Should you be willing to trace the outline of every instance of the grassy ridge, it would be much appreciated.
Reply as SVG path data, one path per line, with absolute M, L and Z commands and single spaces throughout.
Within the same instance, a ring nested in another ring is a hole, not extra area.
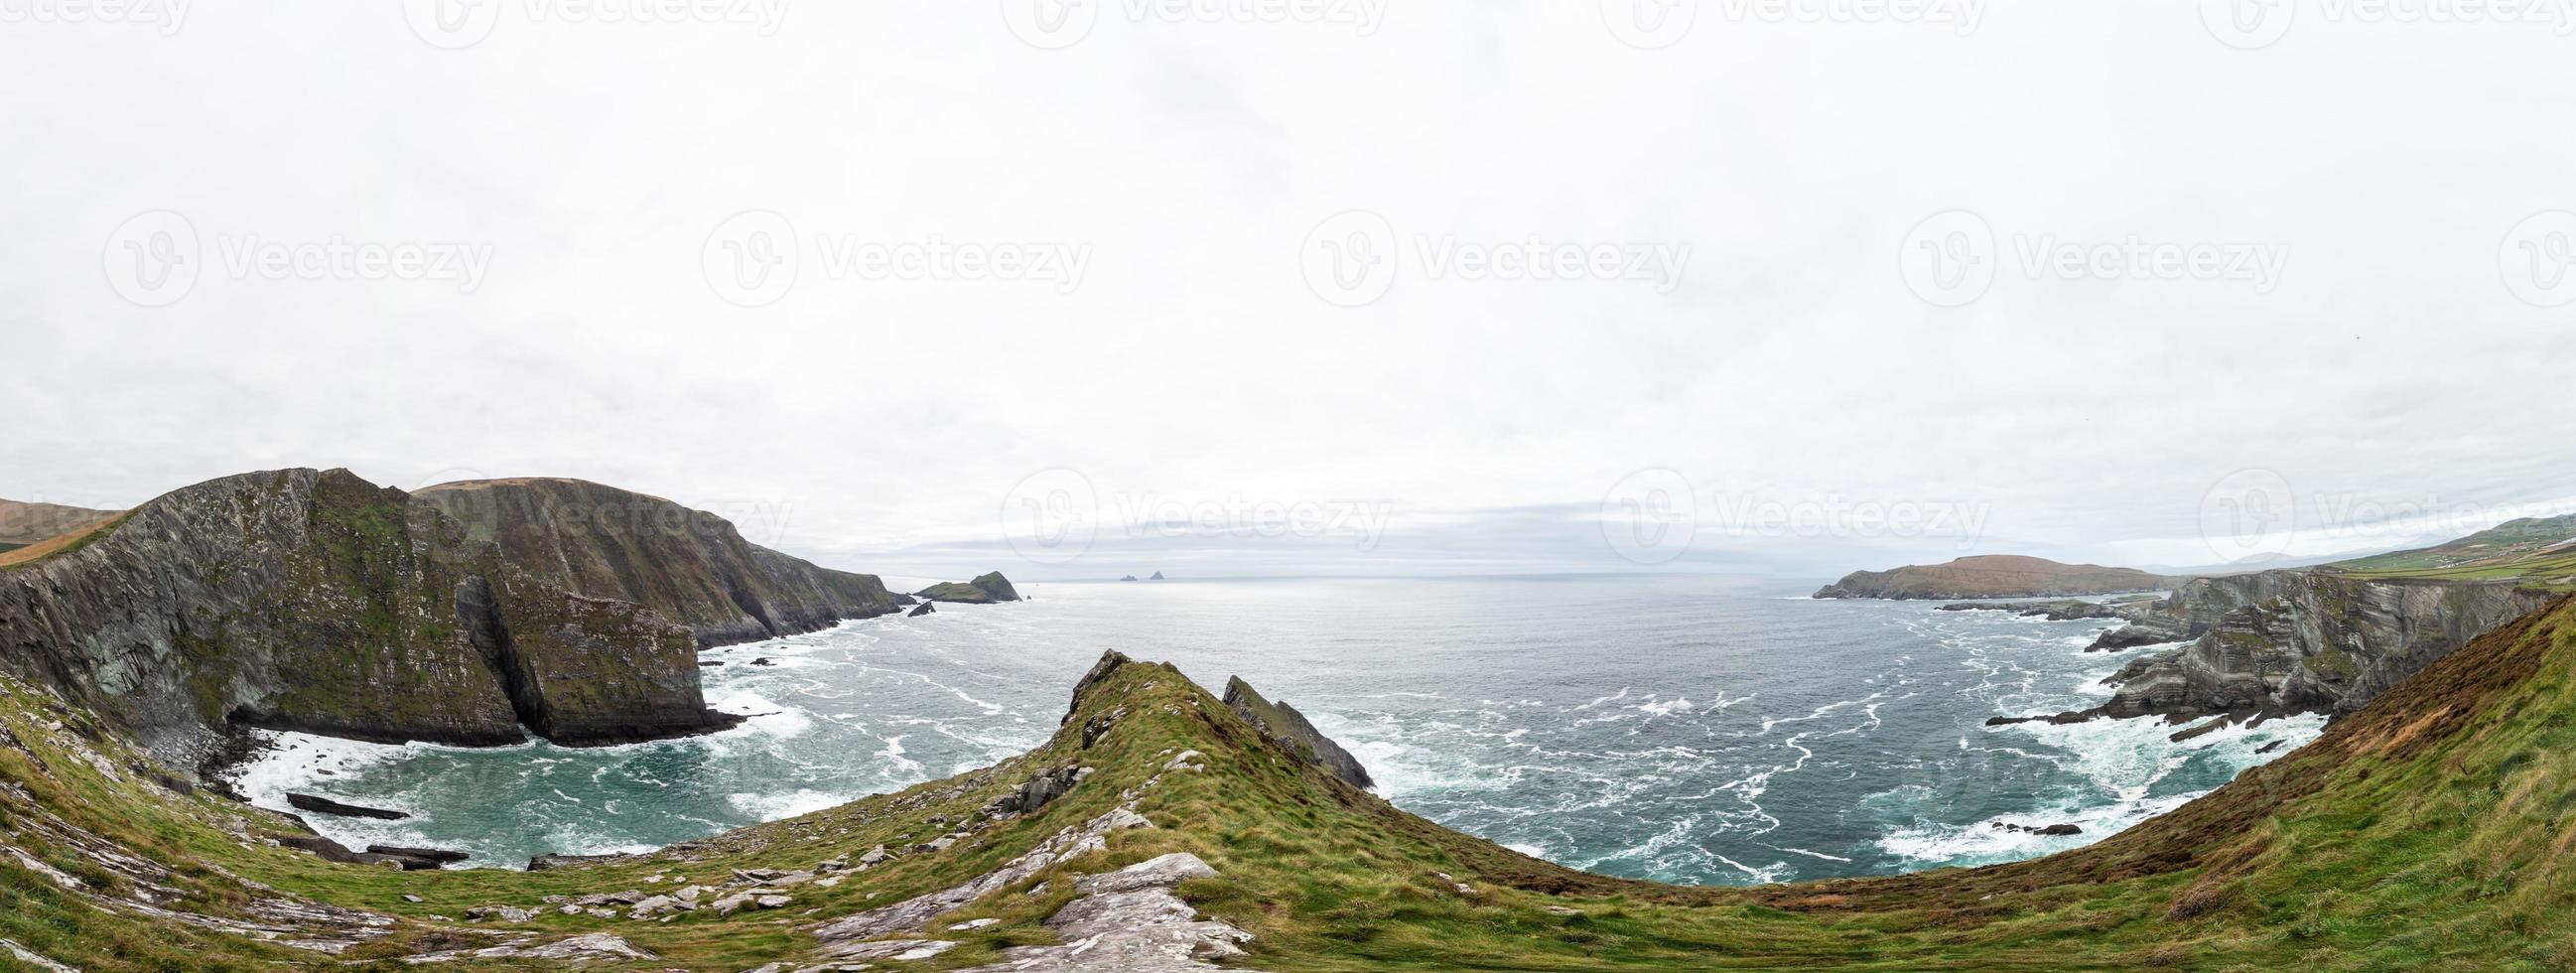
M 1034 816 L 990 824 L 948 851 L 907 853 L 830 889 L 798 888 L 788 909 L 645 922 L 543 913 L 515 929 L 548 935 L 610 931 L 661 957 L 636 968 L 739 969 L 811 956 L 815 924 L 979 876 L 1056 831 L 1110 810 L 1129 789 L 1156 829 L 1116 833 L 1106 853 L 1059 866 L 941 918 L 932 928 L 978 917 L 1002 920 L 989 928 L 938 935 L 964 944 L 919 968 L 992 963 L 1006 946 L 1054 941 L 1042 921 L 1071 898 L 1069 873 L 1096 872 L 1175 850 L 1197 853 L 1221 873 L 1180 887 L 1185 900 L 1256 934 L 1250 965 L 1272 969 L 1693 969 L 1852 966 L 1889 969 L 2275 968 L 2566 968 L 2576 960 L 2576 700 L 2576 610 L 2566 599 L 2474 642 L 2331 727 L 2321 739 L 2207 797 L 2087 848 L 2016 865 L 1747 889 L 1681 888 L 1574 872 L 1429 823 L 1299 761 L 1168 667 L 1129 663 L 1084 695 L 1081 710 L 1048 745 L 997 767 L 613 864 L 560 871 L 403 873 L 332 864 L 258 840 L 283 824 L 211 796 L 174 794 L 135 770 L 131 754 L 80 716 L 17 684 L 0 703 L 0 840 L 116 897 L 140 887 L 57 834 L 66 828 L 170 867 L 171 909 L 241 916 L 254 899 L 284 893 L 398 916 L 397 930 L 340 958 L 395 970 L 399 954 L 491 942 L 482 926 L 438 920 L 480 904 L 540 905 L 541 897 L 644 888 L 653 874 L 707 881 L 733 868 L 802 869 L 882 844 L 901 850 L 945 832 L 1037 771 L 1080 764 L 1098 772 Z M 36 869 L 0 851 L 0 937 L 89 970 L 335 966 L 334 958 L 145 916 L 102 912 Z M 1206 771 L 1156 774 L 1177 750 L 1205 753 Z M 1086 748 L 1083 727 L 1106 720 L 1109 728 Z

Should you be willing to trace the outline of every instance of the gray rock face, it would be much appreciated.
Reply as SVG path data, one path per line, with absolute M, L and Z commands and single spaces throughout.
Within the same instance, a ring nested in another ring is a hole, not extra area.
M 2473 582 L 2362 579 L 2313 571 L 2271 571 L 2248 575 L 2193 580 L 2156 607 L 2155 633 L 2186 632 L 2195 639 L 2189 645 L 2136 660 L 2108 680 L 2118 688 L 2112 700 L 2086 715 L 2161 715 L 2177 721 L 2231 711 L 2347 713 L 2474 638 L 2547 604 L 2548 594 L 2513 581 Z
M 635 605 L 570 593 L 527 572 L 430 505 L 342 472 L 306 469 L 232 476 L 174 491 L 53 557 L 0 570 L 0 664 L 47 684 L 127 729 L 163 764 L 190 769 L 217 753 L 233 726 L 252 725 L 385 742 L 424 741 L 466 745 L 517 744 L 529 729 L 568 744 L 623 742 L 719 729 L 736 721 L 703 705 L 690 631 Z
M 1265 699 L 1247 683 L 1238 677 L 1229 679 L 1222 701 L 1239 716 L 1256 727 L 1266 736 L 1282 744 L 1307 762 L 1322 768 L 1353 786 L 1365 789 L 1373 787 L 1373 781 L 1364 766 L 1346 750 L 1316 729 L 1305 717 L 1286 702 L 1273 703 Z

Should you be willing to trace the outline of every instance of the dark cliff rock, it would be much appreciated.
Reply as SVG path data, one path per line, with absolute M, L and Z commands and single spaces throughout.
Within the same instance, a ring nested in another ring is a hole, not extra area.
M 2085 564 L 2071 565 L 2040 558 L 2010 555 L 1985 555 L 1960 558 L 1940 565 L 1906 566 L 1884 571 L 1856 571 L 1818 590 L 1813 597 L 1959 600 L 1994 598 L 2035 598 L 2080 595 L 2095 595 L 2170 588 L 2179 580 L 2132 569 Z
M 2364 579 L 2317 571 L 2278 570 L 2246 575 L 2196 579 L 2155 605 L 2138 623 L 2106 635 L 2102 641 L 2191 639 L 2190 644 L 2135 660 L 2107 680 L 2116 695 L 2100 707 L 2067 716 L 2162 716 L 2176 722 L 2220 714 L 2348 713 L 2469 641 L 2547 604 L 2548 592 L 2516 581 L 2467 582 L 2414 579 Z
M 522 742 L 524 726 L 565 744 L 609 743 L 722 728 L 733 720 L 703 706 L 690 631 L 636 605 L 570 593 L 519 567 L 496 546 L 471 540 L 462 524 L 399 490 L 376 487 L 343 470 L 302 469 L 239 475 L 173 491 L 48 558 L 0 570 L 0 664 L 54 686 L 132 731 L 156 758 L 179 769 L 220 754 L 231 726 L 250 725 L 378 741 L 492 745 Z
M 927 601 L 942 601 L 958 603 L 985 604 L 999 602 L 1017 601 L 1021 598 L 1006 577 L 998 572 L 992 572 L 977 577 L 969 582 L 947 582 L 931 586 L 913 594 Z
M 827 569 L 747 542 L 732 524 L 717 516 L 656 497 L 579 480 L 546 477 L 458 482 L 427 488 L 415 494 L 463 524 L 470 539 L 495 543 L 512 563 L 569 592 L 637 604 L 690 628 L 702 649 L 818 630 L 844 620 L 893 613 L 901 603 L 875 576 Z
M 934 613 L 935 609 L 933 603 L 925 601 L 920 603 L 907 613 L 907 617 L 917 617 Z
M 286 797 L 288 805 L 298 810 L 337 816 L 366 818 L 384 820 L 404 820 L 412 816 L 408 813 L 399 811 L 348 804 L 317 796 L 290 792 Z
M 1247 683 L 1238 677 L 1229 679 L 1222 701 L 1243 719 L 1308 762 L 1357 787 L 1365 789 L 1373 786 L 1373 781 L 1364 766 L 1346 750 L 1316 729 L 1304 716 L 1284 701 L 1274 703 L 1265 699 Z

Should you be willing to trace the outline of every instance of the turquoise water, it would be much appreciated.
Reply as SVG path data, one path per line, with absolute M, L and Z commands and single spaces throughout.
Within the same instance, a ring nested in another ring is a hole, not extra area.
M 424 844 L 472 851 L 476 864 L 519 865 L 534 853 L 638 850 L 804 812 L 987 764 L 1042 742 L 1056 727 L 1074 681 L 1105 649 L 1172 663 L 1206 687 L 1235 674 L 1296 705 L 1366 762 L 1387 799 L 1433 820 L 1564 864 L 1612 874 L 1684 883 L 1741 884 L 2009 861 L 2092 842 L 2231 779 L 2270 741 L 2306 742 L 2323 724 L 2308 717 L 2170 743 L 2156 720 L 1985 728 L 1987 717 L 2081 708 L 2108 696 L 2096 683 L 2127 657 L 2080 651 L 2107 622 L 2047 622 L 1994 612 L 1937 612 L 1931 603 L 1807 600 L 1811 585 L 1768 585 L 1726 578 L 1588 578 L 1023 584 L 1034 601 L 849 623 L 830 631 L 709 652 L 727 665 L 706 670 L 710 702 L 753 719 L 718 736 L 613 748 L 384 746 L 289 734 L 238 779 L 256 803 L 279 808 L 288 789 L 415 812 L 405 822 L 314 821 L 341 841 Z M 2079 824 L 2082 836 L 2044 837 L 2001 830 L 1995 824 Z

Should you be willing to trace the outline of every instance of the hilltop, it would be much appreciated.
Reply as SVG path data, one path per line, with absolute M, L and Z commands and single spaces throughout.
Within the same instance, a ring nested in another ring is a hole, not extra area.
M 2555 587 L 2576 586 L 2576 514 L 2555 517 L 2518 519 L 2433 547 L 2377 555 L 2332 563 L 2319 570 L 2368 577 L 2402 577 L 2453 580 L 2525 579 Z
M 2107 594 L 2170 588 L 2182 579 L 2150 574 L 2136 569 L 2085 564 L 2071 565 L 2036 557 L 2012 555 L 1981 555 L 1960 558 L 1943 564 L 1923 566 L 1909 565 L 1885 571 L 1856 571 L 1814 593 L 1816 598 L 1958 599 L 2027 598 Z

